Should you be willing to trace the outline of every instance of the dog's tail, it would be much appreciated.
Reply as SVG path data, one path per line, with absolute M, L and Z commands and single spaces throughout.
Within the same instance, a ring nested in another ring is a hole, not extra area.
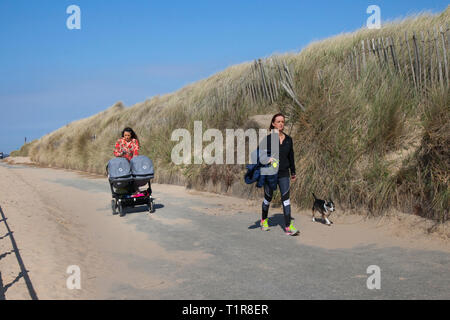
M 315 200 L 317 200 L 317 198 L 314 193 L 311 194 L 314 196 Z

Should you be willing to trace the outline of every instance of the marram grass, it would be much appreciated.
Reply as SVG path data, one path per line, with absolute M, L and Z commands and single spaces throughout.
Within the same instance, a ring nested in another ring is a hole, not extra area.
M 261 196 L 254 188 L 243 183 L 244 165 L 174 165 L 171 160 L 171 151 L 176 142 L 170 142 L 172 131 L 179 128 L 186 128 L 192 132 L 194 121 L 203 120 L 203 129 L 250 128 L 260 126 L 250 119 L 254 115 L 273 114 L 281 110 L 288 115 L 287 127 L 294 140 L 298 180 L 291 187 L 291 200 L 303 208 L 310 209 L 313 192 L 321 198 L 330 197 L 342 208 L 367 212 L 371 215 L 379 215 L 392 208 L 440 221 L 447 221 L 449 212 L 450 120 L 448 86 L 443 89 L 436 85 L 430 86 L 426 94 L 417 94 L 411 81 L 403 74 L 380 68 L 375 59 L 367 58 L 367 67 L 361 71 L 357 82 L 348 67 L 348 53 L 363 40 L 388 36 L 394 39 L 404 39 L 406 32 L 410 34 L 446 26 L 450 20 L 450 7 L 439 15 L 423 14 L 386 24 L 380 31 L 363 29 L 312 43 L 301 52 L 271 56 L 274 60 L 286 62 L 293 74 L 294 88 L 298 98 L 306 108 L 306 112 L 301 111 L 286 92 L 282 92 L 274 102 L 264 101 L 252 103 L 242 88 L 249 84 L 253 61 L 233 66 L 208 78 L 189 85 L 173 93 L 155 97 L 127 108 L 120 102 L 97 115 L 74 122 L 24 146 L 12 155 L 28 155 L 41 164 L 100 173 L 105 173 L 105 164 L 113 155 L 114 143 L 125 126 L 133 127 L 140 138 L 142 153 L 152 158 L 156 165 L 156 181 L 183 184 L 189 187 L 244 196 Z M 398 56 L 408 62 L 406 51 L 398 50 Z M 401 65 L 406 71 L 409 66 Z

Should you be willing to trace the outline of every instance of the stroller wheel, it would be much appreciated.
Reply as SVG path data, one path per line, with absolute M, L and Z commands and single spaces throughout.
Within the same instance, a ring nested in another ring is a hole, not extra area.
M 115 199 L 112 199 L 111 202 L 112 214 L 115 215 L 117 214 L 117 204 Z
M 149 213 L 153 213 L 155 212 L 154 203 L 153 199 L 151 198 L 150 197 L 148 205 L 148 209 Z
M 125 213 L 123 205 L 122 205 L 120 202 L 118 206 L 119 212 L 119 216 L 121 217 L 125 216 Z

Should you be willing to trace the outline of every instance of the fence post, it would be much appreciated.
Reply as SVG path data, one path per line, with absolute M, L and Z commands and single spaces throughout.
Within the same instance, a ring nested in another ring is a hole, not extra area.
M 366 69 L 366 63 L 365 48 L 365 42 L 366 41 L 362 40 L 362 54 L 363 64 L 363 68 Z
M 381 42 L 383 50 L 383 54 L 385 63 L 388 65 L 389 68 L 389 63 L 387 54 L 386 50 L 386 46 L 384 37 L 381 37 Z
M 422 73 L 423 85 L 424 91 L 426 91 L 427 85 L 427 64 L 425 54 L 425 45 L 424 34 L 422 30 L 421 33 L 422 52 Z
M 275 87 L 277 100 L 279 97 L 279 93 L 280 95 L 279 90 L 279 81 L 276 77 L 274 80 Z
M 407 63 L 405 58 L 403 57 L 405 56 L 404 51 L 404 43 L 401 36 L 398 36 L 397 42 L 398 41 L 400 47 L 399 50 L 399 55 L 398 61 L 399 65 L 400 73 L 402 76 L 408 77 L 407 72 Z M 402 71 L 402 67 L 404 68 L 404 72 Z M 402 64 L 403 62 L 403 66 Z
M 445 68 L 445 72 L 447 87 L 449 87 L 449 74 L 447 57 L 447 53 L 445 40 L 444 33 L 442 26 L 441 25 L 440 30 L 441 36 L 443 48 L 444 64 Z
M 381 65 L 385 64 L 383 62 L 382 56 L 383 52 L 382 51 L 382 47 L 380 38 L 378 38 L 377 41 L 377 52 L 379 53 L 380 63 Z
M 389 49 L 388 38 L 384 38 L 382 37 L 381 39 L 383 48 L 383 52 L 385 59 L 386 64 L 390 74 L 392 74 L 392 71 L 390 67 L 389 58 Z
M 250 75 L 250 89 L 252 93 L 254 103 L 257 104 L 257 98 L 255 89 L 254 85 L 253 74 L 252 72 Z
M 413 34 L 413 39 L 415 56 L 416 70 L 415 68 L 416 74 L 416 80 L 419 88 L 421 85 L 421 65 L 418 48 L 417 43 L 417 38 L 415 32 Z
M 248 76 L 247 77 L 248 81 L 248 85 L 252 100 L 253 105 L 257 104 L 256 103 L 256 102 L 252 86 L 253 84 L 252 76 L 251 71 L 251 64 L 250 66 L 250 71 Z
M 228 110 L 228 102 L 229 98 L 228 100 L 229 90 L 229 86 L 227 83 L 224 87 L 224 98 L 223 111 Z
M 264 99 L 261 85 L 260 81 L 260 77 L 258 75 L 258 64 L 256 59 L 255 61 L 254 68 L 253 68 L 255 84 L 257 94 L 259 102 L 262 102 Z
M 388 41 L 390 46 L 392 58 L 393 59 L 394 67 L 397 73 L 398 71 L 399 73 L 399 68 L 397 59 L 395 50 L 394 43 L 391 37 L 387 39 L 389 40 Z
M 274 58 L 270 58 L 270 86 L 272 90 L 272 93 L 274 101 L 277 100 L 278 96 L 277 98 L 276 83 L 276 77 L 274 73 L 274 67 L 275 63 L 273 59 Z
M 256 84 L 253 78 L 252 81 L 251 88 L 252 86 L 252 88 L 255 101 L 255 103 L 258 103 L 258 93 Z
M 434 76 L 433 59 L 433 52 L 434 54 L 433 45 L 433 41 L 430 34 L 429 30 L 427 31 L 428 35 L 428 41 L 430 44 L 429 48 L 430 64 L 430 86 L 433 86 Z
M 266 81 L 262 64 L 261 59 L 258 59 L 258 62 L 261 76 L 263 89 L 264 93 L 265 100 L 266 98 L 268 101 L 270 97 L 268 91 L 266 84 Z
M 273 62 L 271 58 L 269 66 L 269 81 L 270 89 L 272 97 L 272 103 L 275 102 L 276 98 L 275 91 L 274 82 L 274 78 L 275 80 L 273 73 Z
M 346 57 L 346 68 L 351 77 L 353 77 L 353 72 L 352 67 L 353 69 L 352 63 L 351 52 L 348 51 L 345 53 Z
M 258 93 L 257 91 L 255 78 L 254 71 L 254 62 L 251 66 L 251 84 L 254 93 L 255 101 L 256 102 L 258 102 Z
M 283 76 L 282 72 L 278 59 L 275 60 L 276 63 L 280 78 L 280 82 L 281 81 L 283 80 Z
M 252 84 L 251 82 L 247 85 L 248 87 L 248 89 L 252 105 L 253 107 L 256 103 L 254 95 L 252 88 Z
M 257 93 L 255 84 L 254 73 L 253 68 L 254 64 L 251 64 L 250 72 L 251 86 L 254 96 L 256 104 L 257 102 Z
M 268 69 L 267 73 L 266 71 L 266 67 L 264 67 L 265 73 L 269 94 L 272 104 L 275 100 L 275 97 L 273 88 L 272 83 L 271 60 L 268 60 L 268 62 L 266 65 Z
M 404 59 L 403 50 L 403 44 L 401 36 L 398 36 L 396 40 L 398 44 L 397 50 L 398 54 L 397 53 L 397 58 L 400 74 L 404 75 L 403 74 L 402 68 L 403 70 L 402 60 Z M 405 73 L 406 75 L 406 71 L 405 69 Z
M 267 75 L 268 79 L 269 91 L 271 95 L 272 103 L 276 100 L 275 94 L 275 90 L 273 84 L 273 80 L 272 63 L 270 63 L 268 67 L 269 68 L 268 77 Z
M 411 50 L 408 39 L 407 32 L 406 30 L 405 32 L 405 38 L 407 46 L 408 54 L 411 66 L 411 68 L 414 84 L 416 91 L 417 89 L 417 85 L 414 67 L 411 54 Z
M 379 65 L 381 66 L 381 61 L 378 49 L 378 45 L 376 43 L 375 39 L 372 39 L 372 46 L 374 53 L 376 56 L 378 60 Z
M 247 101 L 245 102 L 250 101 L 249 105 L 253 104 L 251 102 L 250 96 L 249 89 L 247 84 L 245 84 L 242 90 L 243 91 L 243 95 Z
M 436 53 L 438 61 L 439 75 L 439 81 L 443 90 L 444 87 L 443 82 L 443 80 L 442 65 L 440 57 L 439 48 L 439 44 L 437 28 L 435 28 L 435 37 L 436 49 Z
M 275 94 L 274 86 L 273 85 L 272 79 L 270 76 L 268 79 L 269 89 L 269 90 L 271 97 L 272 103 L 274 103 L 275 99 L 276 99 Z
M 359 59 L 357 54 L 356 49 L 357 48 L 353 47 L 353 51 L 355 60 L 356 74 L 356 81 L 360 80 L 359 79 Z

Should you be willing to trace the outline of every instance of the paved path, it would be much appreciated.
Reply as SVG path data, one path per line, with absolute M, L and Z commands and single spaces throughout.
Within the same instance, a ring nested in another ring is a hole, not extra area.
M 0 167 L 1 186 L 0 206 L 13 232 L 30 279 L 39 298 L 74 299 L 86 298 L 91 299 L 450 299 L 450 254 L 446 251 L 419 250 L 394 246 L 362 245 L 350 248 L 328 249 L 304 244 L 304 233 L 295 238 L 284 235 L 281 228 L 282 216 L 280 209 L 270 209 L 272 231 L 262 232 L 259 228 L 259 211 L 253 206 L 246 206 L 243 200 L 202 193 L 189 193 L 181 187 L 155 184 L 156 212 L 150 216 L 144 207 L 131 209 L 125 217 L 113 216 L 111 212 L 109 186 L 106 179 L 85 176 L 69 171 L 22 166 L 11 166 L 1 162 Z M 67 290 L 66 281 L 69 276 L 66 272 L 69 265 L 80 266 L 82 290 Z M 3 291 L 4 298 L 27 299 L 25 281 L 20 279 Z M 381 290 L 367 289 L 367 267 L 375 264 L 381 268 Z M 11 281 L 5 272 L 0 273 L 2 287 L 14 280 L 15 270 L 14 254 L 0 259 L 0 270 L 11 270 Z M 313 224 L 307 216 L 295 214 L 296 224 L 302 229 Z M 0 255 L 10 251 L 8 237 L 0 238 Z M 314 225 L 324 232 L 335 232 L 338 228 Z

